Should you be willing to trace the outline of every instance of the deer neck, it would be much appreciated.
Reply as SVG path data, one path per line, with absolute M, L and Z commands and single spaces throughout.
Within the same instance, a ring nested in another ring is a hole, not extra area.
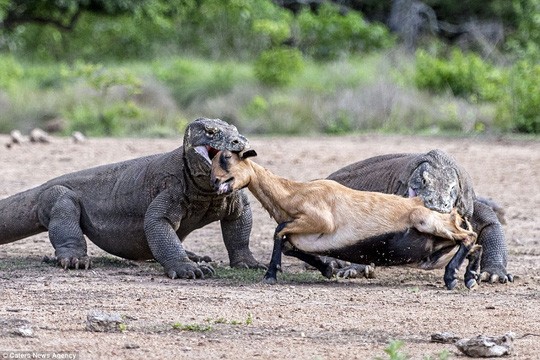
M 248 188 L 252 194 L 256 197 L 261 204 L 278 223 L 292 220 L 291 211 L 288 207 L 289 202 L 288 198 L 294 193 L 298 183 L 276 175 L 256 163 L 251 162 L 253 173 Z

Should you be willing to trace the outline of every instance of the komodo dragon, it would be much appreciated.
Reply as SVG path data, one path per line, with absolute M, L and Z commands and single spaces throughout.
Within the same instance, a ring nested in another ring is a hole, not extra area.
M 239 134 L 236 128 L 221 120 L 200 118 L 189 124 L 184 135 L 183 146 L 167 153 L 148 156 L 71 173 L 53 179 L 40 186 L 0 200 L 0 244 L 6 244 L 48 230 L 58 264 L 65 268 L 87 268 L 91 265 L 83 233 L 98 246 L 107 252 L 123 258 L 136 260 L 155 259 L 162 265 L 170 278 L 203 278 L 214 273 L 210 266 L 196 263 L 201 260 L 207 260 L 183 249 L 182 242 L 190 232 L 220 219 L 223 237 L 232 267 L 266 268 L 253 257 L 249 247 L 249 240 L 252 224 L 252 214 L 246 194 L 238 192 L 225 196 L 216 195 L 210 183 L 211 158 L 220 150 L 240 151 L 249 146 L 246 138 Z
M 423 154 L 391 154 L 373 157 L 347 166 L 331 174 L 327 177 L 353 189 L 395 194 L 407 197 L 418 196 L 422 198 L 428 208 L 445 213 L 450 212 L 455 206 L 461 215 L 470 220 L 474 231 L 478 234 L 478 243 L 482 246 L 481 269 L 480 280 L 494 282 L 498 281 L 502 283 L 513 280 L 513 276 L 506 271 L 507 259 L 507 249 L 502 227 L 495 213 L 489 203 L 476 197 L 473 188 L 472 182 L 467 172 L 458 165 L 454 159 L 441 150 L 433 150 Z M 388 234 L 386 238 L 373 239 L 373 243 L 353 250 L 364 255 L 362 263 L 367 264 L 394 265 L 415 264 L 427 269 L 444 266 L 444 261 L 455 248 L 454 244 L 445 242 L 438 237 L 435 242 L 433 237 L 412 229 L 402 234 Z M 351 269 L 355 272 L 356 265 L 352 264 L 352 268 L 340 271 L 342 274 Z M 330 256 L 338 257 L 339 253 Z

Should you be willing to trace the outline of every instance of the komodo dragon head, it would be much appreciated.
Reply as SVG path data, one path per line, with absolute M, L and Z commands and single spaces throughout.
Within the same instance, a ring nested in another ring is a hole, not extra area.
M 407 184 L 407 193 L 408 197 L 418 196 L 424 201 L 425 206 L 433 210 L 445 213 L 449 213 L 454 207 L 458 208 L 459 213 L 465 216 L 471 216 L 473 209 L 473 196 L 470 179 L 467 173 L 458 166 L 454 159 L 444 152 L 440 150 L 433 150 L 425 154 L 420 154 L 410 163 L 406 173 L 411 175 L 406 179 L 402 179 L 402 183 Z
M 199 118 L 188 125 L 185 132 L 183 141 L 184 155 L 192 177 L 208 177 L 210 173 L 212 159 L 219 151 L 226 150 L 238 152 L 250 146 L 248 140 L 238 132 L 237 128 L 219 119 L 215 119 Z

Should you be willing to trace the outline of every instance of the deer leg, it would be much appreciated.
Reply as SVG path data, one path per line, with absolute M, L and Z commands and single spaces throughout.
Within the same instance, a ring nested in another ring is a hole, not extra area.
M 274 237 L 274 243 L 271 260 L 267 270 L 262 281 L 268 284 L 275 284 L 277 281 L 277 272 L 281 270 L 281 262 L 282 256 L 283 246 L 285 235 L 280 235 L 283 231 L 283 230 L 289 222 L 283 222 L 278 225 L 275 230 Z
M 302 251 L 295 248 L 289 249 L 284 251 L 283 253 L 288 256 L 292 256 L 297 258 L 301 260 L 314 267 L 321 272 L 321 274 L 327 278 L 332 278 L 334 270 L 333 262 L 326 262 L 322 260 L 320 256 L 313 255 Z
M 465 283 L 466 287 L 470 289 L 477 285 L 480 273 L 480 264 L 482 252 L 482 248 L 481 245 L 474 245 L 467 255 L 468 263 L 465 273 L 464 278 Z
M 465 277 L 466 286 L 469 288 L 474 286 L 473 279 L 475 279 L 475 271 L 477 271 L 479 267 L 480 259 L 478 247 L 473 244 L 477 236 L 473 233 L 470 237 L 459 244 L 459 248 L 445 268 L 444 279 L 445 284 L 448 289 L 451 290 L 457 285 L 457 279 L 456 275 L 459 268 L 464 262 L 467 257 L 470 261 L 467 267 L 468 272 L 466 272 Z

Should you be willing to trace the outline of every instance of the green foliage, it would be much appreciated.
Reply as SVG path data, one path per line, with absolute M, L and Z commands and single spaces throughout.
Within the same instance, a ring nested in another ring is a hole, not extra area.
M 154 62 L 153 67 L 154 73 L 158 80 L 162 81 L 170 87 L 174 97 L 178 104 L 185 107 L 196 101 L 201 101 L 230 91 L 235 84 L 247 81 L 249 80 L 249 69 L 236 63 L 219 62 L 207 62 L 196 59 L 191 59 L 179 58 L 169 62 L 159 61 Z
M 184 19 L 180 41 L 182 45 L 190 48 L 200 54 L 214 58 L 219 58 L 225 56 L 233 56 L 239 58 L 250 57 L 268 47 L 271 40 L 277 41 L 286 35 L 286 24 L 291 23 L 292 17 L 287 10 L 276 5 L 270 0 L 206 0 L 199 3 Z
M 244 325 L 252 325 L 253 321 L 253 317 L 251 313 L 248 313 L 245 321 L 235 320 L 229 320 L 225 318 L 221 317 L 216 319 L 209 319 L 211 318 L 206 319 L 206 322 L 216 324 L 235 325 L 233 326 Z
M 19 81 L 20 81 L 23 75 L 23 68 L 13 56 L 0 56 L 0 90 L 9 90 Z
M 439 354 L 438 352 L 436 360 L 446 360 L 450 359 L 450 353 L 448 350 L 444 349 Z M 433 358 L 429 355 L 424 357 L 424 360 L 430 360 Z
M 271 86 L 284 86 L 288 84 L 293 80 L 294 76 L 300 73 L 304 67 L 304 63 L 301 52 L 293 48 L 276 47 L 269 50 L 264 51 L 256 61 L 254 65 L 254 70 L 256 78 L 263 84 Z
M 388 359 L 391 360 L 406 360 L 410 358 L 405 354 L 400 351 L 404 344 L 404 342 L 399 340 L 392 340 L 384 350 L 384 352 L 388 355 Z M 379 357 L 375 359 L 378 360 L 382 360 L 384 359 Z
M 513 0 L 512 3 L 516 16 L 517 22 L 517 30 L 513 35 L 509 43 L 510 48 L 521 58 L 527 58 L 536 61 L 540 60 L 540 0 Z
M 323 129 L 325 133 L 337 135 L 342 134 L 350 133 L 353 129 L 353 122 L 351 118 L 350 114 L 344 111 L 339 111 L 335 118 L 330 120 Z
M 290 40 L 305 54 L 325 59 L 334 58 L 341 55 L 386 47 L 393 42 L 388 30 L 382 25 L 365 21 L 360 13 L 352 10 L 343 15 L 334 4 L 324 3 L 316 14 L 306 9 L 295 19 L 292 13 L 270 0 L 177 0 L 169 2 L 159 0 L 134 2 L 134 5 L 112 0 L 111 8 L 103 11 L 92 8 L 82 1 L 74 1 L 66 9 L 62 8 L 59 0 L 43 5 L 43 9 L 32 9 L 43 15 L 47 11 L 52 11 L 46 18 L 61 26 L 44 26 L 40 23 L 25 23 L 17 25 L 16 31 L 0 33 L 3 37 L 0 46 L 30 58 L 49 61 L 53 60 L 101 62 L 105 60 L 150 59 L 157 54 L 178 53 L 190 53 L 212 58 L 234 57 L 243 59 L 256 57 L 262 51 Z M 83 13 L 77 16 L 77 25 L 70 31 L 61 30 L 81 8 Z M 100 5 L 108 7 L 108 2 Z
M 213 330 L 212 326 L 208 325 L 194 324 L 190 324 L 174 323 L 172 326 L 173 329 L 178 330 L 184 331 L 201 332 L 205 332 Z
M 433 56 L 423 49 L 416 52 L 416 72 L 414 78 L 415 83 L 419 88 L 426 89 L 439 93 L 443 93 L 449 90 L 456 96 L 467 98 L 473 101 L 482 100 L 494 100 L 498 95 L 498 90 L 504 81 L 502 73 L 473 53 L 466 54 L 457 49 L 453 49 L 448 58 Z
M 80 131 L 90 136 L 118 136 L 141 133 L 147 128 L 148 124 L 144 122 L 146 116 L 146 112 L 132 101 L 119 102 L 103 107 L 100 112 L 94 104 L 90 103 L 74 107 L 71 112 L 65 112 L 70 121 L 67 130 L 68 134 L 74 131 Z
M 142 130 L 136 126 L 138 120 L 143 118 L 143 111 L 129 98 L 138 92 L 141 85 L 141 80 L 126 68 L 107 68 L 99 64 L 78 63 L 74 68 L 63 68 L 64 77 L 77 79 L 82 78 L 97 93 L 92 102 L 77 105 L 65 113 L 71 121 L 68 127 L 68 131 L 81 131 L 88 135 L 95 136 L 117 136 L 132 132 L 137 132 Z M 125 99 L 110 104 L 108 98 L 110 91 L 114 87 L 123 87 L 127 92 Z
M 348 11 L 345 15 L 341 14 L 338 7 L 325 1 L 319 8 L 316 13 L 312 12 L 307 8 L 300 13 L 297 19 L 299 31 L 299 48 L 305 53 L 320 59 L 331 59 L 347 54 L 383 48 L 390 46 L 393 41 L 388 31 L 383 25 L 377 24 L 370 24 L 365 21 L 361 14 L 355 11 Z
M 497 122 L 503 129 L 526 133 L 540 134 L 540 64 L 536 64 L 526 61 L 520 61 L 509 71 L 509 83 L 497 104 Z
M 286 21 L 276 21 L 268 19 L 256 19 L 253 24 L 253 32 L 263 34 L 269 38 L 272 45 L 278 45 L 288 39 L 291 35 L 291 31 L 290 24 Z
M 244 109 L 245 114 L 249 117 L 260 117 L 265 115 L 269 108 L 269 104 L 267 100 L 263 97 L 259 95 L 255 95 L 252 99 L 246 106 Z
M 4 19 L 6 17 L 9 10 L 10 4 L 10 0 L 0 0 L 0 19 Z
M 125 86 L 128 90 L 130 94 L 134 94 L 139 90 L 141 83 L 140 79 L 136 75 L 126 68 L 107 68 L 100 64 L 91 64 L 78 62 L 73 69 L 65 69 L 63 74 L 67 77 L 81 77 L 85 79 L 88 85 L 100 93 L 102 97 L 106 97 L 109 90 L 115 86 Z
M 470 102 L 487 101 L 496 103 L 497 111 L 497 124 L 501 129 L 527 133 L 540 133 L 540 69 L 540 65 L 528 59 L 521 61 L 509 68 L 499 68 L 489 64 L 474 54 L 465 54 L 455 48 L 451 53 L 448 59 L 431 55 L 423 50 L 417 51 L 416 62 L 416 72 L 414 76 L 414 81 L 419 88 L 427 89 L 437 93 L 443 93 L 449 90 L 455 95 L 468 99 Z
M 253 323 L 253 317 L 252 313 L 248 313 L 245 323 L 247 325 L 252 325 Z
M 126 0 L 74 0 L 70 1 L 60 0 L 0 0 L 0 19 L 2 27 L 12 30 L 22 24 L 31 23 L 33 22 L 52 25 L 60 29 L 69 30 L 73 28 L 82 12 L 88 12 L 108 16 L 117 16 L 125 14 L 135 15 L 139 13 L 143 13 L 147 16 L 158 16 L 158 10 L 164 11 L 168 10 L 165 1 L 147 0 L 132 1 Z

